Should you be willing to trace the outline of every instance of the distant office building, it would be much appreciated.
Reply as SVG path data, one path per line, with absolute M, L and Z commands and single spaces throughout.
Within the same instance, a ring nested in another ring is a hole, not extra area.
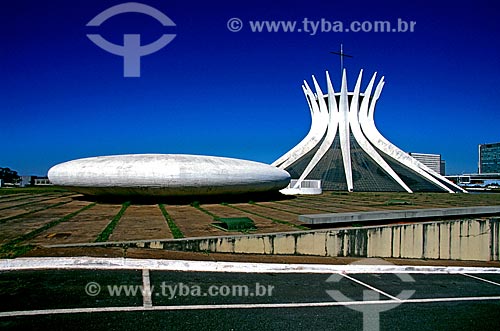
M 48 186 L 52 185 L 52 184 L 48 178 L 49 177 L 37 177 L 39 178 L 35 178 L 34 183 L 35 186 Z
M 441 159 L 440 170 L 440 174 L 444 176 L 446 175 L 446 164 L 445 160 Z
M 425 165 L 432 170 L 439 174 L 443 175 L 445 174 L 441 171 L 442 169 L 442 164 L 441 155 L 437 154 L 416 153 L 410 152 L 409 154 L 414 158 Z
M 21 180 L 19 184 L 20 187 L 39 186 L 47 186 L 52 185 L 49 180 L 48 177 L 28 176 L 21 176 Z
M 479 144 L 479 173 L 500 173 L 500 143 L 493 143 L 489 144 Z
M 34 183 L 34 177 L 36 176 L 21 176 L 21 179 L 19 185 L 21 187 L 25 187 L 32 186 Z

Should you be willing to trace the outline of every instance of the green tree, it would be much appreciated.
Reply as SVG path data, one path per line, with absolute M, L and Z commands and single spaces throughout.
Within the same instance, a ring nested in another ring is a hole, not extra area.
M 10 183 L 14 184 L 18 182 L 20 178 L 20 177 L 17 172 L 8 168 L 4 168 L 0 167 L 0 179 L 4 179 L 2 180 L 6 183 Z

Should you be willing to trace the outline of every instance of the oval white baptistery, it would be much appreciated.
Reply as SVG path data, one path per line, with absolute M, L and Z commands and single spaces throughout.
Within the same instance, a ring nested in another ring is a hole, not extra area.
M 79 159 L 66 162 L 56 165 L 49 170 L 48 175 L 50 181 L 55 185 L 66 187 L 71 190 L 88 195 L 178 196 L 199 195 L 236 194 L 258 192 L 276 191 L 286 187 L 290 181 L 290 175 L 285 171 L 267 164 L 251 161 L 231 158 L 196 155 L 168 154 L 134 154 L 128 155 L 103 156 Z

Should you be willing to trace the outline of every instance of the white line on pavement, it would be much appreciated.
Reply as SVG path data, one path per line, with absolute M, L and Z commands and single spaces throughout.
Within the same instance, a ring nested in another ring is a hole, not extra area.
M 236 309 L 259 309 L 282 308 L 308 308 L 321 307 L 344 306 L 367 305 L 406 304 L 446 302 L 488 301 L 500 300 L 500 296 L 494 296 L 490 297 L 464 297 L 442 298 L 416 299 L 410 299 L 398 301 L 394 300 L 359 301 L 343 302 L 321 302 L 299 303 L 284 303 L 252 304 L 230 304 L 208 305 L 189 305 L 167 306 L 158 306 L 146 307 L 142 306 L 120 307 L 75 308 L 19 311 L 0 312 L 0 318 L 4 317 L 27 316 L 59 314 L 93 313 L 112 312 L 154 311 L 183 310 L 197 310 Z
M 387 293 L 374 287 L 354 278 L 344 274 L 342 276 L 351 280 L 352 281 L 357 283 L 372 290 L 381 294 L 392 299 L 399 302 L 402 301 L 402 300 Z
M 498 286 L 500 286 L 500 284 L 483 278 L 471 275 L 464 273 L 462 273 L 462 275 L 479 280 Z
M 147 308 L 152 306 L 151 290 L 150 281 L 149 270 L 147 269 L 143 269 L 142 272 L 142 276 L 143 284 L 142 288 L 143 302 L 143 306 Z

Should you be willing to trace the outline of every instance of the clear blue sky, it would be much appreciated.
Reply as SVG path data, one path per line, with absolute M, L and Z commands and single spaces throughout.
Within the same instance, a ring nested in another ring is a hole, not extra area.
M 364 88 L 373 72 L 377 71 L 387 79 L 376 113 L 376 122 L 381 132 L 391 141 L 405 151 L 439 153 L 446 159 L 448 173 L 474 172 L 477 168 L 477 144 L 500 141 L 500 4 L 496 1 L 477 0 L 464 2 L 442 1 L 241 1 L 139 1 L 160 10 L 176 23 L 176 28 L 165 28 L 147 15 L 130 13 L 113 17 L 99 27 L 86 27 L 87 23 L 100 12 L 123 1 L 35 1 L 17 0 L 3 3 L 0 13 L 0 109 L 2 116 L 0 127 L 0 166 L 12 168 L 22 174 L 45 175 L 51 166 L 72 159 L 91 156 L 133 153 L 183 153 L 227 156 L 270 163 L 292 147 L 307 133 L 310 125 L 309 111 L 300 86 L 304 78 L 309 82 L 313 73 L 326 90 L 324 72 L 329 69 L 335 86 L 339 86 L 339 59 L 328 52 L 337 50 L 342 41 L 346 52 L 355 56 L 345 61 L 351 88 L 360 69 L 365 68 Z M 250 20 L 295 20 L 301 22 L 305 17 L 309 20 L 350 21 L 383 20 L 397 22 L 398 18 L 417 22 L 413 33 L 335 32 L 316 33 L 252 32 L 249 25 Z M 143 43 L 150 43 L 165 33 L 176 33 L 176 38 L 162 50 L 142 58 L 141 78 L 123 78 L 123 58 L 100 49 L 85 36 L 89 33 L 98 33 L 113 43 L 122 44 L 124 33 L 140 33 Z M 241 18 L 244 26 L 240 32 L 229 32 L 226 22 L 233 17 Z

